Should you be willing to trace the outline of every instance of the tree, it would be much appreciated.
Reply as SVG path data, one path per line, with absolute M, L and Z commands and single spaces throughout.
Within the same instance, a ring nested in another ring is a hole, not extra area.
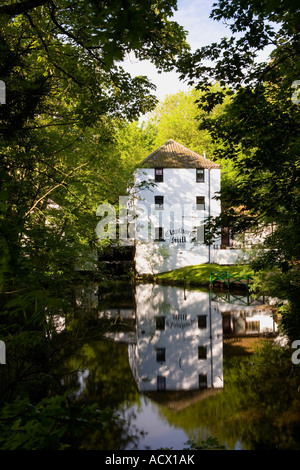
M 235 183 L 222 193 L 225 210 L 217 224 L 228 224 L 235 233 L 249 229 L 253 230 L 273 225 L 273 230 L 264 242 L 264 249 L 253 262 L 256 270 L 264 269 L 270 272 L 258 281 L 270 293 L 276 294 L 280 288 L 281 294 L 292 302 L 295 317 L 299 318 L 299 239 L 300 214 L 299 171 L 299 138 L 300 110 L 294 89 L 300 76 L 299 9 L 294 1 L 264 1 L 220 0 L 213 8 L 211 17 L 217 20 L 224 19 L 231 31 L 231 36 L 209 46 L 204 47 L 194 53 L 183 54 L 179 66 L 184 76 L 200 90 L 204 92 L 199 104 L 201 109 L 210 110 L 217 103 L 222 103 L 227 95 L 231 97 L 231 104 L 226 107 L 222 115 L 215 119 L 205 118 L 200 127 L 209 130 L 213 140 L 223 144 L 219 149 L 219 158 L 231 159 L 235 175 Z M 269 61 L 261 63 L 256 61 L 257 53 L 267 46 L 274 47 Z M 213 81 L 218 81 L 223 88 L 217 91 L 208 89 Z
M 155 145 L 155 141 L 157 130 L 154 123 L 140 123 L 137 121 L 132 122 L 123 122 L 116 134 L 116 145 L 120 154 L 121 160 L 126 167 L 128 172 L 128 181 L 132 178 L 134 171 L 139 163 L 148 155 L 152 152 Z
M 204 129 L 199 131 L 199 125 L 207 114 L 207 111 L 199 111 L 197 104 L 201 97 L 201 92 L 192 87 L 189 91 L 185 92 L 182 91 L 168 96 L 160 103 L 156 107 L 148 116 L 147 122 L 156 130 L 156 138 L 153 148 L 157 148 L 171 138 L 176 141 L 200 154 L 206 153 L 207 157 L 214 160 L 217 146 L 213 144 L 209 132 Z M 211 113 L 215 117 L 222 113 L 222 105 L 215 107 Z M 217 85 L 214 89 L 218 89 Z
M 10 278 L 15 279 L 25 237 L 31 241 L 38 231 L 30 228 L 33 223 L 44 230 L 49 197 L 63 208 L 65 203 L 86 207 L 91 190 L 84 196 L 77 191 L 97 186 L 101 180 L 102 199 L 109 199 L 107 187 L 114 193 L 112 185 L 100 170 L 104 155 L 112 151 L 115 130 L 122 119 L 136 119 L 140 113 L 153 108 L 156 100 L 151 94 L 153 87 L 145 77 L 131 78 L 117 63 L 133 49 L 139 58 L 148 58 L 161 68 L 170 69 L 174 64 L 174 56 L 185 47 L 184 33 L 181 27 L 167 19 L 175 5 L 174 1 L 152 2 L 102 2 L 86 1 L 74 2 L 63 0 L 57 2 L 26 1 L 16 4 L 8 2 L 0 8 L 2 61 L 0 74 L 6 84 L 7 104 L 1 107 L 2 155 L 1 168 L 2 190 L 2 251 L 4 255 L 3 268 L 11 270 Z M 116 175 L 121 166 L 117 163 L 114 167 Z M 98 166 L 98 174 L 91 177 Z M 89 206 L 93 211 L 95 203 Z M 110 199 L 116 199 L 112 193 Z
M 88 254 L 96 245 L 96 207 L 103 201 L 115 203 L 127 184 L 128 169 L 116 141 L 123 120 L 136 120 L 140 114 L 153 109 L 156 101 L 152 94 L 154 86 L 144 77 L 131 78 L 119 64 L 131 50 L 141 59 L 148 58 L 160 68 L 168 70 L 174 66 L 176 55 L 186 47 L 184 31 L 178 24 L 169 20 L 176 3 L 172 0 L 136 2 L 131 1 L 57 0 L 25 0 L 19 2 L 5 1 L 0 5 L 0 41 L 1 53 L 0 76 L 6 87 L 6 104 L 0 106 L 1 133 L 0 138 L 0 177 L 1 181 L 0 204 L 1 259 L 0 270 L 1 292 L 1 339 L 6 342 L 9 367 L 1 371 L 1 400 L 11 402 L 14 409 L 14 400 L 21 396 L 26 398 L 26 403 L 36 404 L 53 389 L 51 366 L 53 358 L 51 327 L 53 317 L 72 310 L 72 305 L 63 293 L 67 283 L 73 279 L 74 265 L 78 254 Z
M 194 88 L 187 92 L 179 92 L 175 94 L 167 96 L 163 102 L 159 103 L 155 109 L 150 115 L 150 121 L 157 129 L 155 148 L 160 146 L 170 139 L 170 138 L 202 154 L 205 150 L 207 152 L 210 148 L 210 137 L 207 131 L 200 132 L 198 128 L 197 115 L 197 109 L 196 101 L 199 97 L 199 93 Z

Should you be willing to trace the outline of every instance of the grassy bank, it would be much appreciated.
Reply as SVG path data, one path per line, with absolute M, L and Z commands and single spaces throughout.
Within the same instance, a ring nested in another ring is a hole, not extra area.
M 155 282 L 162 283 L 180 285 L 184 284 L 189 285 L 208 286 L 210 282 L 210 276 L 211 272 L 223 272 L 225 271 L 236 276 L 246 275 L 244 274 L 252 275 L 253 271 L 246 265 L 229 265 L 227 266 L 215 264 L 202 264 L 196 265 L 188 266 L 171 271 L 148 276 L 147 278 Z

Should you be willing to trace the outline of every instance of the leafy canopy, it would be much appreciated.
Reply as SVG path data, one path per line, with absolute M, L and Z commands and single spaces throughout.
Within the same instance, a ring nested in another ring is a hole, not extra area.
M 94 250 L 97 246 L 95 208 L 104 201 L 115 203 L 126 187 L 131 163 L 124 158 L 118 138 L 125 121 L 134 120 L 155 106 L 154 87 L 145 76 L 132 77 L 122 69 L 121 62 L 131 51 L 140 59 L 148 59 L 161 69 L 169 70 L 174 66 L 177 55 L 187 48 L 183 28 L 169 19 L 177 3 L 173 0 L 151 1 L 114 0 L 110 1 L 82 0 L 26 0 L 0 2 L 0 77 L 6 87 L 6 105 L 0 105 L 0 229 L 1 340 L 6 342 L 9 367 L 0 371 L 1 400 L 8 402 L 3 417 L 1 448 L 56 448 L 64 445 L 63 441 L 72 429 L 69 415 L 76 414 L 75 425 L 93 417 L 97 425 L 106 422 L 106 416 L 95 406 L 88 410 L 69 406 L 65 398 L 53 394 L 61 379 L 53 373 L 52 367 L 56 354 L 53 344 L 55 318 L 72 313 L 71 295 L 65 291 L 66 284 L 74 280 L 74 269 L 80 257 L 85 261 L 94 261 Z M 22 397 L 21 419 L 17 400 Z M 65 420 L 61 413 L 61 409 L 66 409 Z
M 214 117 L 208 116 L 202 120 L 200 128 L 208 130 L 214 143 L 219 143 L 217 157 L 226 162 L 231 161 L 232 183 L 222 188 L 223 214 L 215 223 L 215 229 L 228 225 L 234 233 L 242 233 L 246 230 L 270 230 L 263 245 L 264 250 L 254 254 L 253 266 L 257 271 L 264 270 L 258 286 L 266 292 L 283 296 L 291 301 L 290 310 L 299 317 L 299 301 L 300 281 L 299 265 L 300 244 L 299 239 L 300 215 L 300 170 L 299 161 L 300 139 L 300 110 L 297 89 L 300 77 L 300 12 L 298 2 L 291 0 L 220 0 L 213 5 L 211 17 L 228 25 L 229 36 L 216 43 L 203 47 L 195 52 L 184 53 L 179 60 L 181 75 L 203 93 L 199 101 L 199 109 L 208 111 L 230 96 L 231 102 L 225 108 L 221 116 Z M 258 56 L 267 46 L 273 50 L 266 61 L 259 61 Z M 214 91 L 210 85 L 219 82 L 222 88 Z

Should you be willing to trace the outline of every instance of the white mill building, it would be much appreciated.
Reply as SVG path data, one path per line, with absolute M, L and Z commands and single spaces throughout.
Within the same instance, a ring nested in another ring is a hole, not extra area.
M 138 274 L 153 273 L 168 271 L 185 266 L 206 263 L 233 264 L 240 254 L 240 250 L 221 250 L 221 238 L 215 239 L 211 245 L 205 244 L 205 233 L 204 228 L 205 220 L 220 215 L 220 200 L 215 197 L 219 195 L 221 188 L 221 171 L 219 165 L 176 142 L 170 139 L 144 160 L 137 171 L 135 177 L 136 203 L 137 213 L 145 215 L 138 217 L 135 236 L 136 244 L 135 264 Z

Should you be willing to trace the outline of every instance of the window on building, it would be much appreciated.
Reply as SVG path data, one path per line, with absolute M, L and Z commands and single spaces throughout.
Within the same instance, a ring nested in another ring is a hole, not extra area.
M 207 328 L 207 315 L 198 315 L 198 327 L 199 329 L 203 329 Z
M 157 316 L 156 319 L 156 330 L 165 330 L 165 316 Z
M 205 210 L 205 197 L 203 196 L 197 196 L 196 199 L 196 209 L 199 210 Z
M 165 391 L 166 389 L 166 378 L 162 376 L 157 376 L 157 390 L 160 391 Z
M 162 227 L 156 227 L 155 230 L 155 241 L 164 241 L 164 228 Z
M 196 182 L 204 182 L 204 169 L 200 168 L 197 168 L 196 171 Z
M 154 197 L 155 201 L 155 209 L 157 209 L 162 210 L 163 208 L 164 201 L 164 197 L 162 196 L 156 196 Z
M 157 348 L 156 351 L 156 358 L 157 362 L 165 362 L 165 348 Z
M 207 357 L 207 350 L 206 346 L 199 346 L 198 349 L 198 357 L 199 361 L 201 359 L 206 359 Z
M 260 321 L 247 321 L 246 324 L 246 332 L 254 332 L 259 333 L 260 331 Z
M 163 169 L 161 168 L 155 168 L 155 182 L 163 182 Z
M 199 374 L 199 388 L 207 388 L 207 378 L 206 374 Z

